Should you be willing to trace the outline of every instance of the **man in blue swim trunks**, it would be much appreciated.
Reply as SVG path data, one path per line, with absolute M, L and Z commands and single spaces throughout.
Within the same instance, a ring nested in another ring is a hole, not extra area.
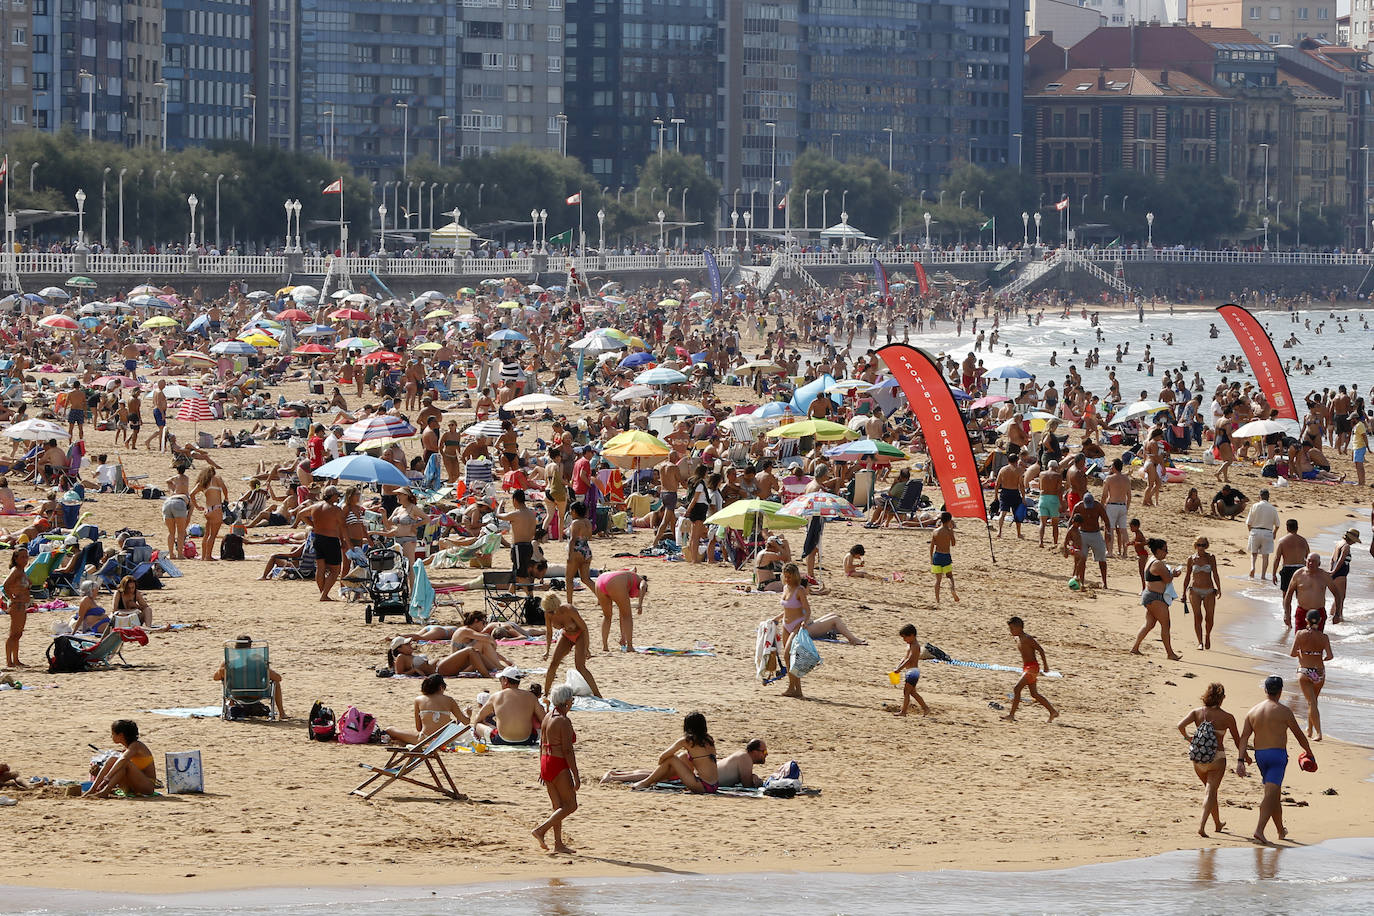
M 1259 811 L 1259 819 L 1253 838 L 1257 843 L 1268 844 L 1264 831 L 1267 822 L 1272 820 L 1280 839 L 1286 839 L 1287 830 L 1283 824 L 1281 805 L 1281 788 L 1288 760 L 1287 739 L 1290 731 L 1315 766 L 1315 757 L 1308 739 L 1301 729 L 1291 709 L 1279 701 L 1285 684 L 1279 676 L 1270 676 L 1264 680 L 1265 699 L 1250 710 L 1246 715 L 1240 741 L 1241 757 L 1237 765 L 1237 775 L 1245 776 L 1244 764 L 1251 762 L 1246 750 L 1253 738 L 1254 760 L 1260 772 L 1263 785 L 1263 796 Z

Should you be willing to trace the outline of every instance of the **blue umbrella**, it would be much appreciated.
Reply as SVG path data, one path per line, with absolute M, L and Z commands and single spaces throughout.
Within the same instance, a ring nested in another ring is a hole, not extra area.
M 215 344 L 210 348 L 212 353 L 223 355 L 256 355 L 256 349 L 250 344 L 244 341 L 236 340 L 224 340 Z
M 655 357 L 650 353 L 640 351 L 631 354 L 620 361 L 619 368 L 634 368 L 654 361 Z
M 514 330 L 502 328 L 488 336 L 488 340 L 497 341 L 525 341 L 529 339 L 526 336 Z
M 954 398 L 959 401 L 974 400 L 973 396 L 959 388 L 951 386 L 950 390 Z
M 202 314 L 188 325 L 186 329 L 186 333 L 196 333 L 208 336 L 209 331 L 208 314 Z
M 84 328 L 90 329 L 95 327 L 100 323 L 100 319 L 95 317 L 85 317 L 78 320 L 78 323 Z
M 666 385 L 682 383 L 688 380 L 687 376 L 680 372 L 664 367 L 656 367 L 640 374 L 634 380 L 635 384 L 654 385 Z
M 783 402 L 775 401 L 764 405 L 753 412 L 750 416 L 758 418 L 765 418 L 789 416 L 796 416 L 789 403 Z
M 1032 373 L 1018 367 L 1010 366 L 1004 366 L 993 369 L 986 373 L 986 378 L 1015 379 L 1029 379 L 1033 377 Z
M 399 486 L 411 486 L 411 481 L 391 463 L 366 454 L 355 454 L 331 460 L 312 472 L 311 476 Z
M 310 324 L 296 332 L 298 337 L 320 337 L 333 336 L 339 332 L 329 325 L 319 324 Z

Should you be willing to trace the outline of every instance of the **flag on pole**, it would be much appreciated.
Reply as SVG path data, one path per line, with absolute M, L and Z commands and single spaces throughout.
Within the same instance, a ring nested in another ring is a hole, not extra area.
M 0 162 L 0 184 L 3 184 L 7 179 L 9 164 L 8 159 L 8 155 L 4 155 L 3 162 Z
M 1112 240 L 1105 248 L 1110 249 L 1116 248 L 1121 246 L 1121 237 L 1119 236 Z
M 573 232 L 571 228 L 548 239 L 548 244 L 555 245 L 572 245 Z
M 323 189 L 322 194 L 342 194 L 343 190 L 343 179 L 340 177 Z
M 1069 206 L 1069 199 L 1066 195 L 1062 200 L 1055 204 L 1056 210 L 1061 211 L 1067 210 Z
M 582 203 L 582 196 L 581 192 L 578 192 L 566 198 L 565 203 L 570 206 L 580 204 Z
M 980 226 L 980 232 L 987 230 L 993 227 L 994 223 L 993 219 L 989 218 L 985 223 Z
M 777 205 L 776 209 L 782 210 L 786 209 L 788 197 L 784 195 Z

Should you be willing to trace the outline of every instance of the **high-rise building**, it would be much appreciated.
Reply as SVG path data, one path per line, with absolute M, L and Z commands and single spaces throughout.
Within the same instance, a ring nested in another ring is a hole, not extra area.
M 7 137 L 14 131 L 26 129 L 30 124 L 33 111 L 33 95 L 38 76 L 35 72 L 33 48 L 35 43 L 32 11 L 29 0 L 13 0 L 0 6 L 0 139 Z M 45 91 L 47 86 L 45 73 L 44 82 Z M 45 35 L 44 48 L 48 47 Z M 48 0 L 42 0 L 46 7 Z
M 254 66 L 252 91 L 246 99 L 250 109 L 248 130 L 250 141 L 284 149 L 297 149 L 299 142 L 299 74 L 296 66 L 300 41 L 300 7 L 297 0 L 259 0 L 254 21 Z
M 488 154 L 514 146 L 556 149 L 562 146 L 565 84 L 565 23 L 561 0 L 507 0 L 503 8 L 470 0 L 460 10 L 458 76 L 460 91 L 457 133 L 447 133 L 447 155 L 455 151 L 463 157 Z M 436 155 L 437 122 L 427 125 L 425 137 L 436 137 L 427 148 L 431 156 Z
M 604 187 L 637 186 L 639 166 L 660 146 L 703 157 L 711 174 L 719 176 L 722 138 L 721 21 L 726 0 L 567 0 L 565 79 L 569 155 L 579 157 Z M 560 0 L 533 0 L 538 3 Z
M 1247 29 L 1271 45 L 1284 44 L 1295 45 L 1306 37 L 1333 43 L 1337 33 L 1337 13 L 1335 0 L 1188 0 L 1187 20 L 1194 24 L 1209 24 L 1214 27 Z
M 1024 4 L 1002 0 L 956 0 L 944 3 L 894 3 L 889 0 L 803 0 L 800 6 L 801 48 L 800 132 L 803 147 L 817 147 L 843 159 L 864 156 L 888 162 L 890 152 L 893 165 L 916 189 L 933 187 L 957 160 L 988 166 L 1015 162 L 1018 151 L 1014 134 L 1020 131 L 1023 82 Z
M 213 141 L 250 139 L 252 109 L 246 96 L 252 93 L 253 13 L 249 0 L 164 0 L 163 79 L 167 88 L 167 112 L 168 148 L 202 146 Z

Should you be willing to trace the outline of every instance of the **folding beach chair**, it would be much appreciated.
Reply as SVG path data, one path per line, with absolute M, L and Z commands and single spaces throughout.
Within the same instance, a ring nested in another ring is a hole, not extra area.
M 238 647 L 232 640 L 224 645 L 224 668 L 222 710 L 222 720 L 231 720 L 230 711 L 231 706 L 252 703 L 263 703 L 269 710 L 267 719 L 276 720 L 273 683 L 270 678 L 270 663 L 269 648 L 267 644 L 256 644 L 246 647 Z
M 392 749 L 386 762 L 380 766 L 364 763 L 358 764 L 371 774 L 349 794 L 369 799 L 397 780 L 436 792 L 452 800 L 462 800 L 466 797 L 458 791 L 440 755 L 443 749 L 471 730 L 471 726 L 452 721 L 435 732 L 406 747 Z M 428 772 L 430 780 L 424 781 L 424 771 Z M 373 782 L 378 784 L 368 791 Z
M 906 487 L 900 499 L 894 503 L 890 503 L 892 512 L 899 522 L 911 520 L 919 515 L 921 509 L 920 505 L 924 483 L 920 481 L 911 480 Z
M 513 593 L 509 590 L 515 582 L 512 570 L 488 570 L 483 572 L 484 605 L 490 621 L 509 621 L 518 619 L 526 598 L 533 594 L 532 585 L 525 585 L 526 594 Z

